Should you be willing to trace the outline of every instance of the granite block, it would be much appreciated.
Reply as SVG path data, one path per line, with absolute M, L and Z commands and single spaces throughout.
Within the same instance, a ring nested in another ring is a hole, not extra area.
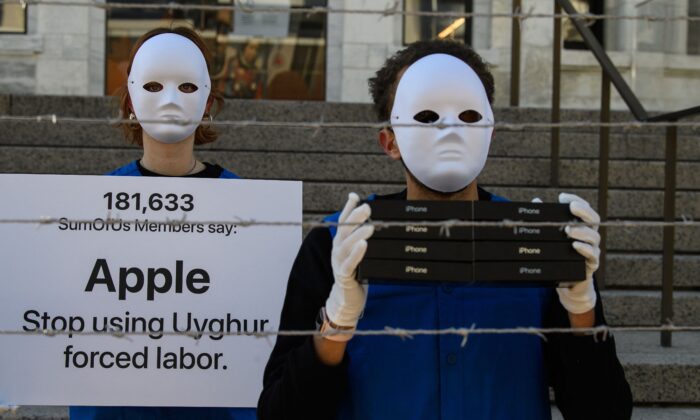
M 648 190 L 616 190 L 609 190 L 608 215 L 610 219 L 642 219 L 661 218 L 663 214 L 663 192 Z M 482 184 L 485 188 L 496 194 L 514 201 L 531 201 L 535 196 L 547 202 L 556 202 L 559 192 L 563 191 L 576 194 L 585 199 L 596 209 L 598 190 L 590 189 L 558 189 L 531 187 L 515 187 L 493 186 Z M 317 205 L 306 210 L 315 211 L 324 211 L 336 207 L 328 207 L 329 202 L 328 197 L 334 195 L 333 191 L 340 190 L 351 191 L 356 188 L 373 192 L 384 191 L 387 187 L 395 189 L 405 188 L 403 183 L 388 185 L 384 183 L 357 184 L 349 183 L 327 183 L 322 181 L 318 182 L 307 183 L 308 188 L 312 188 L 320 196 L 314 201 Z M 678 217 L 684 216 L 695 218 L 700 217 L 700 192 L 680 191 L 676 195 Z
M 664 189 L 664 163 L 651 161 L 611 161 L 609 165 L 609 183 L 611 187 L 643 188 Z M 598 162 L 593 160 L 573 159 L 571 160 L 561 160 L 560 165 L 560 185 L 565 186 L 591 187 L 598 185 Z M 678 162 L 676 174 L 677 188 L 682 189 L 697 189 L 700 184 L 700 162 Z
M 50 174 L 100 175 L 122 166 L 130 161 L 140 157 L 143 153 L 138 149 L 115 149 L 63 148 L 31 147 L 16 147 L 0 147 L 0 173 L 27 173 Z
M 660 288 L 662 283 L 662 258 L 660 254 L 628 254 L 608 253 L 606 263 L 606 287 L 620 288 Z M 681 289 L 696 288 L 700 287 L 700 255 L 675 255 L 674 260 L 674 288 Z
M 2 93 L 0 95 L 0 115 L 8 115 L 10 111 L 11 99 L 11 95 Z
M 62 406 L 21 406 L 14 413 L 10 412 L 4 414 L 0 414 L 0 420 L 69 420 L 69 412 L 68 407 Z
M 661 324 L 660 310 L 661 306 L 661 291 L 636 291 L 606 290 L 601 293 L 604 305 L 606 321 L 609 325 L 620 326 L 641 326 L 645 325 L 650 326 Z M 700 292 L 678 291 L 674 293 L 673 305 L 674 309 L 674 315 L 672 320 L 675 325 L 691 325 L 696 326 L 700 325 Z
M 36 69 L 36 61 L 25 59 L 20 60 L 14 59 L 5 59 L 0 60 L 0 79 L 7 80 L 28 78 L 32 79 L 35 77 Z
M 77 97 L 22 95 L 13 96 L 12 103 L 12 111 L 13 115 L 31 115 L 54 114 L 61 116 L 77 116 L 87 118 L 100 118 L 113 117 L 118 115 L 118 104 L 116 98 L 110 97 Z
M 79 125 L 61 122 L 54 125 L 51 121 L 33 122 L 22 122 L 0 121 L 0 145 L 15 146 L 46 146 L 63 147 L 67 146 L 84 147 L 118 148 L 127 146 L 120 129 L 107 125 Z M 31 155 L 24 158 L 31 159 Z
M 608 227 L 608 250 L 615 251 L 661 251 L 663 243 L 663 228 L 659 227 L 655 227 L 634 226 L 632 227 Z M 700 251 L 700 229 L 694 226 L 689 226 L 675 229 L 675 248 L 676 252 L 689 253 L 696 253 Z
M 697 350 L 700 346 L 700 334 L 694 333 L 673 333 L 672 338 L 672 347 L 661 347 L 659 333 L 615 333 L 618 356 L 625 369 L 626 376 L 631 387 L 636 403 L 685 403 L 690 404 L 697 403 L 700 398 L 700 354 Z

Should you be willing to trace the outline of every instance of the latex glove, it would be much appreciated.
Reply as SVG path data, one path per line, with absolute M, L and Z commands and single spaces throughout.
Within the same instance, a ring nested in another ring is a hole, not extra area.
M 335 280 L 325 306 L 328 319 L 338 326 L 349 327 L 355 327 L 364 309 L 367 295 L 367 286 L 359 283 L 356 277 L 356 269 L 365 254 L 367 247 L 367 239 L 374 233 L 373 225 L 345 226 L 339 225 L 333 242 L 331 258 L 332 268 Z M 360 224 L 366 222 L 370 216 L 371 210 L 367 203 L 357 207 L 360 200 L 358 195 L 350 192 L 348 200 L 339 218 L 339 223 L 345 223 Z
M 597 225 L 600 221 L 599 215 L 591 207 L 588 202 L 573 194 L 561 193 L 558 198 L 560 203 L 568 203 L 571 213 L 580 218 L 583 222 L 595 226 L 566 226 L 565 231 L 568 237 L 574 240 L 573 246 L 586 260 L 586 277 L 584 281 L 578 282 L 571 287 L 557 288 L 560 301 L 563 307 L 572 314 L 581 314 L 589 311 L 595 307 L 597 297 L 595 291 L 593 281 L 593 273 L 599 268 L 600 246 L 600 236 Z

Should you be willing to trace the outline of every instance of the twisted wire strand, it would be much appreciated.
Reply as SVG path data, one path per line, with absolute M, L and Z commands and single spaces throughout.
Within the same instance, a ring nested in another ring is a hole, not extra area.
M 453 220 L 435 221 L 375 221 L 371 220 L 363 223 L 345 223 L 330 221 L 261 221 L 253 219 L 211 220 L 190 220 L 186 218 L 159 220 L 148 219 L 149 224 L 173 226 L 179 226 L 185 224 L 208 224 L 231 225 L 238 227 L 253 227 L 257 226 L 278 227 L 325 228 L 329 227 L 370 225 L 379 228 L 414 226 L 441 227 L 449 237 L 449 229 L 459 227 L 494 227 L 503 228 L 526 227 L 557 227 L 562 229 L 567 226 L 590 226 L 628 228 L 646 228 L 679 227 L 695 228 L 700 227 L 700 222 L 685 216 L 681 220 L 673 221 L 648 221 L 620 220 L 604 221 L 594 224 L 574 221 L 566 222 L 527 221 L 504 220 L 498 221 Z M 44 217 L 36 219 L 5 218 L 0 220 L 0 225 L 25 224 L 42 226 L 63 223 L 90 224 L 98 220 L 106 225 L 122 223 L 141 223 L 143 220 L 133 219 L 121 219 L 108 216 L 104 218 L 90 219 L 79 219 Z
M 618 128 L 626 130 L 638 130 L 650 128 L 666 128 L 670 127 L 700 129 L 700 121 L 661 121 L 657 122 L 639 121 L 626 121 L 612 122 L 590 121 L 538 122 L 514 123 L 505 122 L 465 123 L 445 123 L 429 125 L 418 123 L 396 123 L 388 121 L 380 122 L 332 122 L 320 120 L 316 121 L 270 121 L 248 120 L 234 120 L 194 121 L 186 119 L 150 119 L 134 120 L 126 118 L 97 117 L 65 117 L 54 114 L 42 115 L 0 115 L 0 122 L 16 122 L 61 124 L 100 125 L 135 124 L 153 123 L 179 125 L 186 125 L 197 123 L 206 126 L 248 127 L 298 128 L 319 129 L 356 129 L 360 128 L 379 129 L 394 127 L 446 128 L 453 127 L 490 128 L 512 131 L 519 131 L 529 129 L 572 128 Z
M 368 336 L 391 336 L 409 339 L 419 336 L 440 336 L 451 335 L 463 337 L 462 346 L 466 345 L 466 339 L 471 335 L 498 335 L 515 334 L 534 335 L 546 340 L 546 336 L 552 334 L 577 334 L 598 336 L 605 339 L 612 333 L 645 332 L 700 332 L 700 326 L 664 324 L 651 326 L 610 326 L 604 325 L 586 328 L 549 328 L 527 327 L 501 328 L 478 328 L 474 325 L 467 327 L 453 327 L 441 329 L 412 329 L 389 327 L 379 330 L 361 330 L 347 331 L 341 330 L 331 333 L 323 333 L 318 330 L 277 330 L 250 332 L 238 332 L 164 331 L 150 330 L 125 332 L 119 331 L 100 331 L 36 330 L 29 331 L 17 330 L 0 330 L 0 336 L 45 336 L 49 337 L 64 336 L 109 336 L 119 338 L 128 338 L 134 336 L 183 336 L 198 339 L 207 336 L 249 336 L 259 338 L 264 338 L 282 336 L 316 336 L 339 335 Z
M 333 14 L 376 15 L 380 17 L 397 16 L 465 18 L 494 18 L 517 19 L 522 22 L 527 19 L 562 19 L 569 18 L 589 21 L 606 20 L 634 20 L 652 22 L 671 22 L 684 21 L 693 22 L 700 21 L 700 16 L 677 15 L 667 16 L 656 16 L 648 14 L 625 15 L 578 13 L 570 15 L 566 13 L 504 12 L 464 12 L 403 10 L 397 0 L 384 8 L 372 9 L 339 8 L 323 6 L 295 7 L 286 7 L 257 5 L 252 1 L 243 1 L 237 0 L 229 4 L 211 4 L 153 3 L 108 3 L 98 0 L 0 0 L 0 4 L 21 5 L 24 9 L 29 5 L 41 5 L 75 7 L 89 7 L 107 10 L 124 9 L 158 10 L 201 11 L 229 11 L 251 13 L 283 13 L 312 15 L 317 14 Z

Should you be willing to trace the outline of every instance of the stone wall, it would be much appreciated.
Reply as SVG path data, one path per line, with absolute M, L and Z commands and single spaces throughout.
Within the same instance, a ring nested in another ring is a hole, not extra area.
M 29 5 L 27 34 L 0 35 L 0 94 L 102 95 L 104 91 L 105 69 L 105 11 L 92 7 Z M 669 111 L 698 105 L 697 95 L 687 95 L 687 87 L 696 85 L 700 75 L 700 55 L 688 55 L 687 51 L 695 52 L 693 37 L 688 37 L 689 26 L 687 21 L 653 22 L 627 20 L 606 21 L 605 41 L 610 57 L 647 109 L 653 111 Z M 397 15 L 329 13 L 327 32 L 327 102 L 370 102 L 367 81 L 390 55 L 403 47 L 403 16 Z M 524 20 L 522 27 L 521 106 L 546 108 L 551 105 L 553 23 L 551 19 L 534 17 Z M 474 21 L 473 45 L 491 65 L 496 81 L 496 106 L 508 106 L 510 86 L 511 19 L 506 18 L 482 18 Z M 599 109 L 601 70 L 591 53 L 587 51 L 564 50 L 562 58 L 562 106 L 566 108 Z M 691 5 L 696 14 L 698 0 L 657 0 L 637 9 L 633 0 L 606 0 L 606 14 L 673 16 L 687 14 Z M 395 2 L 387 0 L 328 0 L 328 5 L 335 9 L 384 10 Z M 474 11 L 478 13 L 511 13 L 511 0 L 474 0 Z M 553 1 L 523 0 L 524 13 L 553 13 Z M 613 92 L 612 108 L 623 110 L 626 104 Z M 404 1 L 397 1 L 397 6 L 402 9 Z
M 104 94 L 105 40 L 105 11 L 94 7 L 32 5 L 28 7 L 27 34 L 0 34 L 0 93 L 29 94 L 75 95 L 99 96 Z

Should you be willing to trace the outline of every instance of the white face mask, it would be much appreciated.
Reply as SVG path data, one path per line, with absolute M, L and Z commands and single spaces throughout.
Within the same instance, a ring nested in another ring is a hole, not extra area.
M 483 168 L 488 154 L 493 127 L 476 127 L 472 125 L 489 125 L 494 123 L 494 116 L 483 84 L 472 68 L 460 59 L 446 54 L 433 54 L 420 59 L 407 68 L 398 85 L 391 114 L 391 122 L 404 163 L 410 172 L 424 185 L 434 190 L 446 193 L 458 192 L 474 181 Z M 395 124 L 421 124 L 425 126 L 400 127 Z M 450 125 L 440 128 L 439 124 Z
M 139 120 L 156 120 L 165 119 L 194 121 L 186 125 L 162 123 L 141 123 L 143 130 L 150 136 L 161 143 L 176 143 L 184 140 L 194 133 L 202 120 L 210 93 L 211 83 L 205 59 L 198 47 L 190 40 L 177 34 L 167 33 L 148 39 L 139 49 L 134 58 L 128 80 L 128 89 L 134 113 Z

